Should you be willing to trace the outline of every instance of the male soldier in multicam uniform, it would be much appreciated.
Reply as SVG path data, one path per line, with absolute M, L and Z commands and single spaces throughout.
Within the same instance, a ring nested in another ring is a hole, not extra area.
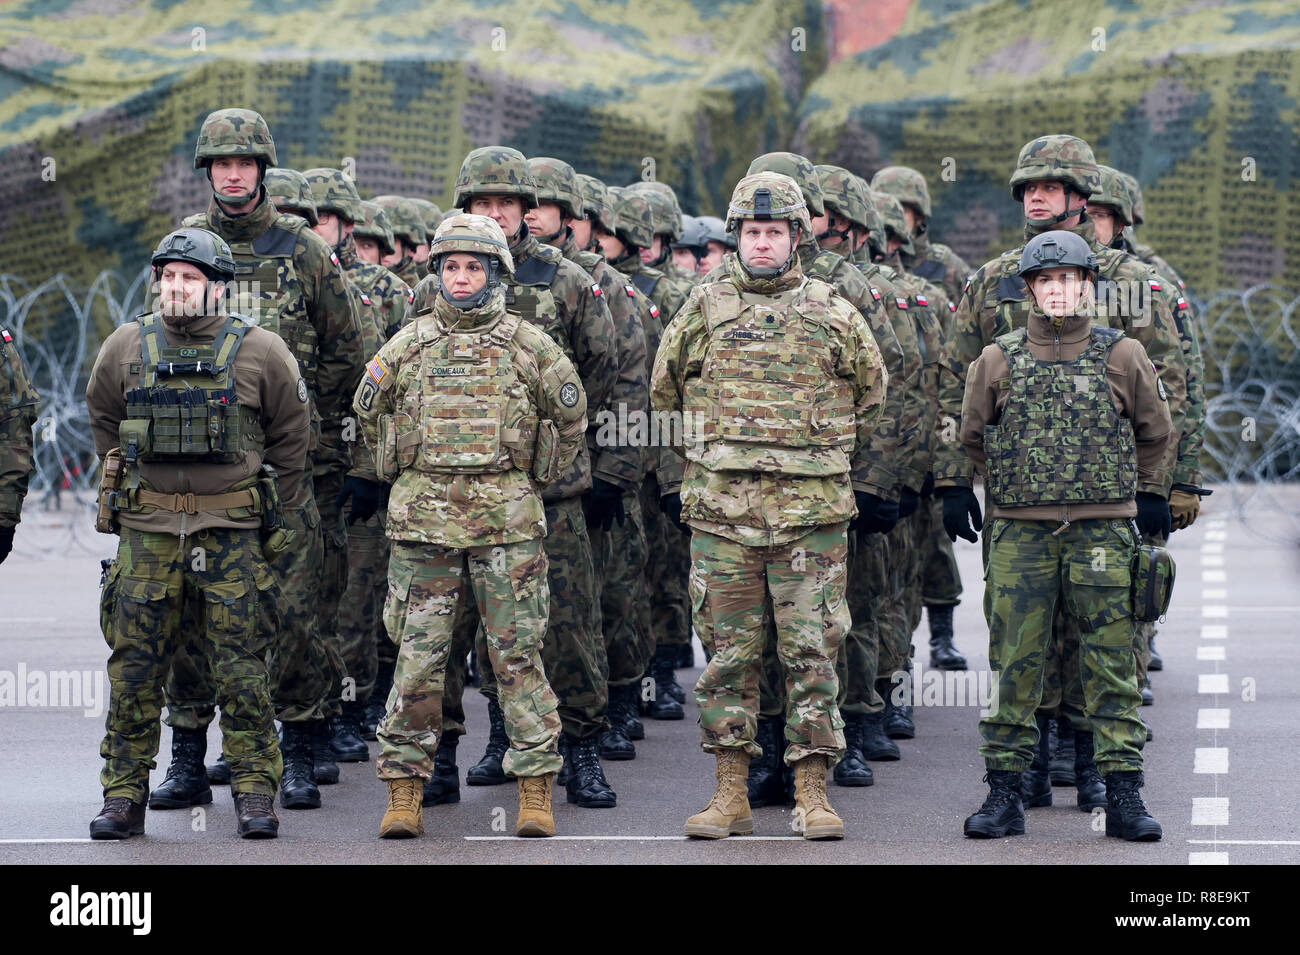
M 547 523 L 545 544 L 553 602 L 542 650 L 547 676 L 558 698 L 564 733 L 566 799 L 584 808 L 613 807 L 617 798 L 604 776 L 598 757 L 598 737 L 608 728 L 604 646 L 601 635 L 594 560 L 581 498 L 592 490 L 591 458 L 585 444 L 566 472 L 543 491 Z M 539 242 L 524 222 L 526 212 L 537 205 L 536 186 L 522 153 L 506 147 L 491 146 L 473 150 L 462 163 L 452 198 L 457 208 L 494 218 L 507 238 L 514 263 L 513 275 L 505 277 L 506 306 L 551 336 L 564 351 L 582 379 L 589 416 L 603 406 L 619 372 L 614 326 L 598 284 L 577 265 L 564 259 L 560 250 Z M 502 761 L 506 746 L 502 709 L 498 704 L 495 675 L 483 666 L 481 691 L 489 698 L 490 736 L 484 756 L 466 775 L 471 785 L 490 785 L 506 782 Z M 477 606 L 466 600 L 457 623 L 450 667 L 462 667 L 478 628 Z M 416 286 L 416 310 L 421 310 L 439 294 L 436 276 L 431 275 Z M 449 694 L 444 703 L 444 723 L 463 723 L 463 709 Z M 486 649 L 480 645 L 479 661 L 486 659 Z
M 559 769 L 557 700 L 542 665 L 540 649 L 548 617 L 547 553 L 542 543 L 548 524 L 539 489 L 565 472 L 581 448 L 587 423 L 586 398 L 572 363 L 548 336 L 506 309 L 502 279 L 516 268 L 503 233 L 493 219 L 456 213 L 443 220 L 431 245 L 438 296 L 372 359 L 354 401 L 379 479 L 393 482 L 386 533 L 393 542 L 384 618 L 389 634 L 399 647 L 394 690 L 379 730 L 378 775 L 390 789 L 380 837 L 411 837 L 423 831 L 421 780 L 430 778 L 442 735 L 443 684 L 457 619 L 472 587 L 509 740 L 503 769 L 519 779 L 518 837 L 555 834 L 551 803 L 552 776 Z
M 966 279 L 971 273 L 970 267 L 948 246 L 931 240 L 929 233 L 932 206 L 925 178 L 915 170 L 901 165 L 881 168 L 871 179 L 871 190 L 892 196 L 900 202 L 910 227 L 911 253 L 899 249 L 902 266 L 913 275 L 941 286 L 947 298 L 949 310 L 939 309 L 945 350 L 952 331 L 953 317 Z M 930 630 L 930 667 L 943 670 L 966 670 L 968 661 L 954 646 L 954 611 L 962 592 L 961 579 L 951 540 L 942 528 L 942 500 L 933 493 L 933 477 L 931 473 L 923 493 L 921 506 L 928 529 L 923 540 L 921 597 Z
M 33 428 L 37 415 L 39 397 L 27 374 L 13 336 L 8 329 L 0 327 L 0 393 L 3 397 L 0 407 L 0 564 L 4 561 L 12 549 L 15 529 L 20 520 L 23 501 L 27 493 L 29 477 L 33 470 Z
M 756 736 L 759 673 L 765 639 L 764 608 L 771 600 L 779 658 L 786 672 L 787 707 L 785 763 L 794 769 L 796 802 L 791 825 L 807 839 L 842 838 L 845 828 L 825 797 L 827 767 L 844 753 L 844 740 L 836 703 L 835 658 L 850 621 L 845 593 L 848 521 L 855 515 L 850 461 L 856 448 L 867 442 L 884 398 L 888 376 L 866 321 L 825 282 L 805 276 L 798 261 L 798 239 L 812 228 L 799 184 L 781 174 L 761 173 L 743 178 L 733 192 L 726 223 L 738 235 L 739 255 L 724 258 L 725 278 L 696 287 L 687 305 L 667 328 L 654 367 L 651 389 L 654 410 L 682 418 L 686 467 L 681 490 L 683 515 L 691 527 L 691 585 L 693 622 L 713 654 L 696 688 L 703 748 L 717 756 L 717 789 L 706 809 L 686 820 L 686 835 L 713 838 L 754 832 L 746 786 L 749 760 L 762 752 Z
M 279 790 L 285 808 L 316 808 L 321 798 L 313 778 L 315 747 L 329 760 L 325 705 L 342 664 L 321 636 L 319 618 L 331 619 L 340 596 L 321 581 L 342 579 L 336 570 L 345 558 L 342 516 L 333 503 L 350 455 L 342 434 L 348 401 L 364 366 L 361 325 L 338 260 L 303 218 L 279 214 L 261 185 L 266 169 L 276 165 L 275 145 L 264 119 L 252 110 L 222 109 L 207 116 L 197 139 L 194 167 L 206 171 L 214 192 L 207 212 L 187 218 L 183 225 L 210 229 L 231 245 L 241 298 L 239 308 L 261 327 L 280 335 L 298 361 L 313 410 L 312 476 L 299 503 L 287 506 L 282 519 L 296 533 L 295 546 L 269 563 L 280 592 L 278 625 L 265 618 L 262 625 L 276 628 L 271 653 L 272 698 L 280 723 L 284 773 Z M 173 727 L 173 761 L 164 797 L 176 804 L 206 787 L 201 764 L 215 700 L 211 675 L 200 655 L 183 646 L 176 652 L 166 687 L 169 725 Z M 220 761 L 211 771 L 213 781 L 226 782 L 230 768 Z M 335 573 L 326 577 L 326 535 Z
M 148 779 L 159 744 L 162 685 L 174 652 L 187 640 L 201 655 L 211 672 L 241 837 L 275 837 L 279 827 L 272 803 L 282 771 L 265 660 L 271 634 L 260 620 L 262 607 L 274 618 L 278 591 L 261 549 L 260 530 L 269 511 L 299 508 L 309 494 L 305 472 L 311 428 L 308 387 L 290 350 L 277 336 L 226 312 L 223 295 L 237 268 L 227 244 L 212 232 L 187 227 L 165 237 L 151 259 L 160 289 L 156 310 L 118 328 L 103 344 L 90 375 L 85 396 L 97 452 L 108 474 L 121 469 L 111 488 L 101 488 L 101 513 L 109 513 L 120 542 L 101 597 L 101 625 L 112 653 L 108 664 L 111 698 L 102 747 L 104 807 L 89 827 L 93 839 L 120 839 L 143 833 Z M 213 801 L 206 778 L 173 801 L 156 789 L 153 808 L 176 808 Z M 192 770 L 202 776 L 201 751 Z
M 980 810 L 965 821 L 965 835 L 980 839 L 1025 833 L 1021 777 L 1039 750 L 1041 727 L 1035 725 L 1059 611 L 1079 624 L 1084 717 L 1096 739 L 1095 762 L 1105 784 L 1106 835 L 1133 841 L 1158 841 L 1163 832 L 1142 803 L 1144 726 L 1138 717 L 1140 698 L 1135 680 L 1131 564 L 1139 543 L 1129 521 L 1135 517 L 1141 533 L 1169 532 L 1167 452 L 1176 442 L 1163 385 L 1141 344 L 1117 329 L 1093 324 L 1097 257 L 1088 241 L 1073 232 L 1049 231 L 1033 237 L 1023 249 L 1019 271 L 1031 297 L 1027 325 L 1004 334 L 984 348 L 967 373 L 959 441 L 986 482 L 992 508 L 985 538 L 987 544 L 985 610 L 990 629 L 989 660 L 999 679 L 995 713 L 979 722 L 990 793 Z
M 420 210 L 411 199 L 393 195 L 375 196 L 373 201 L 385 210 L 392 228 L 396 247 L 395 251 L 381 260 L 381 264 L 403 280 L 413 289 L 425 275 L 424 261 L 418 257 L 423 254 L 427 260 L 428 234 Z

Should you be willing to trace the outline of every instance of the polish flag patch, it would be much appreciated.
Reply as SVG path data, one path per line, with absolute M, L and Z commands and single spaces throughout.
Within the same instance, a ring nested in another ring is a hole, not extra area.
M 929 305 L 928 299 L 924 296 L 919 294 L 916 297 L 916 301 L 919 306 L 925 307 Z
M 363 292 L 359 292 L 360 299 L 364 305 L 370 306 L 372 303 L 367 293 Z
M 13 340 L 8 330 L 6 329 L 0 329 L 0 337 L 2 337 L 4 342 L 11 343 Z
M 874 300 L 879 301 L 881 298 L 880 292 L 873 286 L 869 286 L 870 291 L 872 296 Z
M 1162 290 L 1162 286 L 1155 280 L 1149 280 L 1149 284 L 1152 290 L 1158 292 Z
M 415 299 L 414 290 L 408 288 L 407 297 L 408 295 L 408 303 L 414 304 Z
M 593 295 L 598 297 L 602 295 L 602 291 L 598 283 L 594 283 L 589 287 Z
M 949 311 L 954 313 L 957 309 L 955 305 L 950 301 L 948 304 Z
M 896 296 L 896 303 L 899 308 L 905 310 L 908 308 L 908 303 L 905 298 Z
M 1179 297 L 1177 300 L 1177 308 L 1180 310 L 1186 310 L 1189 306 L 1184 297 Z
M 635 298 L 636 291 L 633 285 L 627 284 L 625 287 L 625 292 L 629 298 Z
M 336 267 L 340 266 L 340 262 L 335 253 L 332 250 L 330 253 L 330 258 L 332 262 Z
M 650 305 L 650 313 L 653 318 L 658 318 L 660 313 L 656 305 L 652 303 Z

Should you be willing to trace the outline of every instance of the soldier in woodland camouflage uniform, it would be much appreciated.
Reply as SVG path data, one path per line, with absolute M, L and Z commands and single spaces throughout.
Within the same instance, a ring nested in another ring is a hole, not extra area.
M 8 329 L 0 327 L 0 412 L 0 564 L 4 561 L 12 549 L 15 527 L 19 523 L 23 501 L 27 493 L 29 476 L 33 469 L 33 426 L 36 419 L 39 396 L 29 379 L 13 336 Z
M 888 379 L 868 325 L 828 284 L 802 274 L 797 241 L 812 228 L 799 184 L 781 174 L 763 173 L 743 178 L 733 193 L 726 224 L 738 233 L 739 255 L 725 258 L 726 279 L 699 286 L 665 333 L 654 367 L 651 390 L 653 409 L 683 417 L 686 467 L 682 485 L 682 514 L 691 527 L 691 590 L 694 625 L 713 654 L 695 690 L 704 749 L 717 755 L 717 790 L 705 810 L 687 820 L 686 835 L 715 838 L 754 831 L 746 789 L 748 762 L 763 752 L 755 738 L 765 605 L 771 600 L 780 659 L 786 671 L 787 709 L 785 762 L 794 769 L 796 792 L 792 826 L 807 838 L 841 838 L 844 825 L 825 798 L 826 771 L 844 752 L 834 661 L 849 623 L 845 592 L 848 521 L 855 515 L 850 461 L 856 448 L 866 443 L 879 413 Z
M 654 239 L 649 248 L 641 249 L 641 258 L 645 264 L 692 286 L 701 280 L 700 274 L 696 269 L 685 270 L 678 267 L 672 255 L 672 243 L 680 237 L 684 226 L 682 213 L 675 192 L 665 183 L 654 181 L 638 181 L 625 188 L 643 194 L 650 203 L 653 221 Z
M 411 837 L 423 831 L 421 781 L 432 776 L 435 753 L 442 740 L 442 690 L 455 624 L 471 588 L 486 635 L 487 657 L 495 673 L 510 747 L 504 758 L 504 771 L 519 778 L 518 836 L 554 835 L 550 786 L 559 767 L 557 699 L 543 669 L 540 650 L 548 616 L 547 554 L 541 543 L 548 526 L 539 489 L 564 473 L 581 448 L 587 423 L 585 395 L 572 363 L 548 336 L 506 309 L 502 279 L 516 268 L 500 226 L 486 217 L 458 213 L 443 220 L 431 245 L 439 296 L 371 360 L 353 401 L 380 480 L 393 481 L 386 531 L 393 543 L 384 616 L 387 631 L 399 647 L 394 689 L 379 729 L 378 777 L 388 784 L 389 800 L 380 831 L 381 837 Z
M 950 300 L 956 302 L 971 271 L 966 262 L 947 245 L 932 241 L 929 231 L 932 207 L 925 178 L 916 170 L 902 166 L 889 166 L 881 169 L 871 178 L 870 187 L 872 191 L 888 194 L 902 203 L 905 215 L 909 221 L 910 250 L 901 254 L 902 264 L 905 270 L 941 287 Z
M 321 635 L 319 620 L 332 620 L 339 593 L 323 583 L 328 538 L 334 573 L 327 578 L 341 586 L 345 544 L 341 514 L 334 505 L 338 485 L 350 461 L 349 445 L 342 439 L 348 401 L 365 363 L 360 318 L 336 256 L 302 218 L 280 214 L 261 187 L 266 168 L 276 166 L 275 146 L 263 117 L 247 109 L 223 109 L 208 115 L 199 133 L 193 166 L 206 171 L 214 193 L 207 212 L 187 218 L 183 224 L 210 229 L 228 242 L 234 255 L 240 299 L 231 304 L 262 327 L 280 335 L 296 358 L 308 388 L 313 415 L 312 480 L 300 505 L 286 507 L 284 521 L 297 535 L 294 546 L 269 565 L 280 589 L 279 622 L 264 618 L 262 625 L 274 631 L 271 656 L 272 698 L 280 724 L 284 771 L 279 797 L 286 808 L 316 808 L 321 796 L 313 779 L 316 748 L 326 763 L 331 759 L 324 710 L 342 663 Z M 173 758 L 201 747 L 216 704 L 212 679 L 200 654 L 183 645 L 175 655 L 167 682 L 168 722 L 173 728 Z M 185 761 L 178 769 L 183 786 L 197 785 L 193 768 Z M 227 781 L 230 769 L 221 762 L 210 770 L 214 781 Z
M 426 235 L 430 240 L 444 217 L 440 208 L 429 200 L 415 197 L 411 197 L 410 202 L 415 206 L 425 227 Z M 426 242 L 416 247 L 414 258 L 422 276 L 429 274 L 429 243 Z
M 363 219 L 354 224 L 353 237 L 359 259 L 366 263 L 379 265 L 384 257 L 390 256 L 395 250 L 396 244 L 391 225 L 384 209 L 373 201 L 362 200 Z
M 382 264 L 414 289 L 425 274 L 423 263 L 417 258 L 422 247 L 428 248 L 428 234 L 420 210 L 412 200 L 394 195 L 375 196 L 373 201 L 385 210 L 392 228 L 396 247 L 393 253 L 381 260 Z
M 1035 236 L 1024 247 L 1019 271 L 1031 296 L 1027 326 L 1005 333 L 983 349 L 968 371 L 961 417 L 960 443 L 985 480 L 992 509 L 985 537 L 987 547 L 985 609 L 990 629 L 990 663 L 999 676 L 996 711 L 979 722 L 990 793 L 981 809 L 965 821 L 965 834 L 980 839 L 1025 833 L 1021 775 L 1036 757 L 1042 729 L 1035 726 L 1058 609 L 1083 631 L 1080 648 L 1084 715 L 1096 736 L 1095 762 L 1106 789 L 1106 835 L 1151 842 L 1163 834 L 1140 800 L 1145 730 L 1137 715 L 1140 701 L 1134 674 L 1131 564 L 1138 544 L 1130 519 L 1144 534 L 1169 530 L 1167 451 L 1176 441 L 1164 388 L 1140 343 L 1115 329 L 1093 324 L 1095 308 L 1092 297 L 1099 262 L 1088 241 L 1072 232 L 1050 231 Z

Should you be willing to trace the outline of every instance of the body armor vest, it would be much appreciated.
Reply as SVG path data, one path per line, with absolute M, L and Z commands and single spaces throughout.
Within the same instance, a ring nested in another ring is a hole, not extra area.
M 562 256 L 558 249 L 541 246 L 515 267 L 513 278 L 503 275 L 502 283 L 505 288 L 506 306 L 511 312 L 516 312 L 526 321 L 548 332 L 554 329 L 559 320 L 559 313 L 551 287 L 558 270 Z M 568 335 L 553 336 L 567 351 Z
M 238 461 L 244 452 L 263 453 L 264 435 L 258 415 L 239 403 L 236 391 L 234 360 L 249 325 L 241 317 L 231 316 L 208 345 L 170 347 L 157 314 L 140 316 L 141 365 L 140 384 L 126 393 L 126 416 L 119 426 L 120 447 L 128 468 L 137 462 L 230 463 Z
M 913 274 L 937 285 L 941 285 L 945 276 L 946 270 L 944 263 L 938 259 L 926 258 L 915 265 L 912 270 Z
M 688 382 L 685 398 L 687 456 L 717 470 L 769 470 L 792 474 L 823 476 L 848 472 L 856 435 L 854 404 L 850 383 L 831 372 L 834 331 L 827 314 L 833 290 L 822 282 L 805 280 L 788 302 L 748 302 L 730 281 L 704 285 L 700 300 L 710 339 L 700 378 Z M 765 458 L 752 452 L 763 447 L 780 448 L 784 454 Z
M 1110 351 L 1123 335 L 1118 331 L 1093 325 L 1088 347 L 1072 362 L 1039 361 L 1024 344 L 1025 332 L 1022 328 L 995 340 L 1008 360 L 1010 392 L 998 424 L 985 429 L 984 439 L 990 499 L 998 506 L 1013 507 L 1052 504 L 1125 502 L 1135 497 L 1137 478 L 1135 441 L 1131 422 L 1118 414 L 1111 400 L 1106 368 Z

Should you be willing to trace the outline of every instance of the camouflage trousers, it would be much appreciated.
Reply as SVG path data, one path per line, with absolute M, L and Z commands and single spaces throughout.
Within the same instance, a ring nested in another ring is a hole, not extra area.
M 320 639 L 317 623 L 316 592 L 323 559 L 320 517 L 313 498 L 302 509 L 284 511 L 285 526 L 297 533 L 291 547 L 268 565 L 279 591 L 278 602 L 260 601 L 258 625 L 271 649 L 270 672 L 271 695 L 278 721 L 285 722 L 306 722 L 325 718 L 324 702 L 341 669 L 341 662 L 326 642 Z M 206 728 L 213 718 L 217 692 L 211 670 L 198 645 L 187 639 L 174 656 L 166 684 L 167 723 L 174 728 Z M 187 620 L 184 633 L 196 632 Z
M 979 750 L 990 770 L 1025 771 L 1032 760 L 1038 737 L 1034 716 L 1043 696 L 1045 673 L 1058 608 L 1076 621 L 1080 632 L 1080 674 L 1085 716 L 1095 736 L 1096 760 L 1100 773 L 1141 769 L 1145 729 L 1138 716 L 1140 699 L 1135 680 L 1130 563 L 1138 540 L 1129 522 L 1118 519 L 1084 519 L 1063 528 L 1057 521 L 993 519 L 984 530 L 989 540 L 984 607 L 990 630 L 989 656 L 992 669 L 998 674 L 998 704 L 995 713 L 979 722 L 984 742 Z
M 741 748 L 755 758 L 762 755 L 755 738 L 764 642 L 763 612 L 769 596 L 776 633 L 776 651 L 785 675 L 785 762 L 790 765 L 809 755 L 824 754 L 834 765 L 844 751 L 843 723 L 837 708 L 836 656 L 850 621 L 845 591 L 847 552 L 845 523 L 815 529 L 787 545 L 753 548 L 697 529 L 691 536 L 691 567 L 689 581 L 694 627 L 713 654 L 693 692 L 700 711 L 702 747 L 707 753 Z
M 901 519 L 885 537 L 887 578 L 887 597 L 881 607 L 884 616 L 879 619 L 880 643 L 877 675 L 893 682 L 902 681 L 911 668 L 913 626 L 910 621 L 908 605 L 908 590 L 915 577 L 918 553 L 916 548 L 919 510 L 906 518 Z
M 259 534 L 254 530 L 209 529 L 187 536 L 183 551 L 176 535 L 124 528 L 100 601 L 100 624 L 111 652 L 108 667 L 111 695 L 100 754 L 106 762 L 100 776 L 104 795 L 144 800 L 160 743 L 163 684 L 169 665 L 188 635 L 188 642 L 214 675 L 215 699 L 221 710 L 222 751 L 231 768 L 233 791 L 275 795 L 283 767 L 274 728 L 266 662 L 268 631 L 259 624 L 262 608 L 274 618 L 277 588 L 261 553 Z M 195 623 L 192 631 L 183 629 L 186 616 Z
M 456 629 L 472 591 L 486 635 L 487 659 L 495 673 L 510 747 L 502 760 L 505 773 L 516 776 L 536 776 L 559 771 L 562 765 L 558 750 L 557 698 L 547 680 L 539 651 L 548 615 L 547 556 L 539 540 L 450 550 L 436 545 L 393 541 L 383 624 L 398 646 L 397 664 L 386 713 L 376 732 L 380 747 L 376 770 L 380 779 L 429 778 L 442 730 L 444 678 Z
M 390 548 L 385 533 L 383 516 L 381 512 L 363 522 L 354 523 L 347 527 L 348 551 L 347 567 L 348 573 L 347 585 L 338 608 L 339 650 L 343 667 L 342 700 L 365 702 L 373 691 L 378 671 L 379 655 L 378 639 L 387 639 L 382 622 L 382 609 L 387 590 L 387 574 Z
M 348 582 L 348 537 L 344 514 L 337 501 L 346 475 L 341 471 L 333 471 L 314 476 L 314 489 L 321 520 L 323 547 L 322 569 L 315 591 L 317 614 L 317 627 L 331 663 L 333 678 L 324 706 L 326 716 L 338 716 L 341 712 L 341 700 L 344 689 L 343 680 L 346 673 L 339 613 L 341 601 Z
M 661 489 L 653 472 L 642 483 L 640 495 L 647 543 L 646 590 L 649 599 L 652 634 L 651 655 L 658 646 L 685 646 L 691 642 L 691 607 L 688 585 L 691 557 L 690 548 L 691 534 L 682 530 L 662 511 L 660 501 Z
M 640 681 L 648 666 L 654 649 L 651 636 L 650 603 L 646 592 L 647 546 L 639 493 L 631 490 L 622 496 L 626 520 L 621 524 L 615 521 L 607 533 L 592 527 L 590 533 L 596 568 L 604 644 L 608 666 L 608 683 L 609 687 L 632 685 Z
M 546 672 L 559 703 L 559 715 L 566 734 L 580 739 L 608 730 L 608 664 L 603 637 L 592 546 L 578 497 L 546 504 L 547 533 L 544 542 L 549 567 L 548 578 L 551 608 L 541 649 Z M 497 683 L 493 669 L 481 665 L 487 659 L 488 647 L 479 622 L 478 608 L 467 601 L 467 613 L 457 621 L 450 665 L 460 670 L 448 683 L 443 718 L 448 733 L 464 734 L 463 690 L 469 649 L 472 645 L 480 662 L 481 694 L 496 699 Z M 452 683 L 462 692 L 451 698 Z
M 925 606 L 947 606 L 959 604 L 962 587 L 958 565 L 954 554 L 953 545 L 943 527 L 942 516 L 942 499 L 936 495 L 921 501 L 920 510 L 924 513 L 922 522 L 924 529 L 918 543 L 921 553 L 921 600 Z

